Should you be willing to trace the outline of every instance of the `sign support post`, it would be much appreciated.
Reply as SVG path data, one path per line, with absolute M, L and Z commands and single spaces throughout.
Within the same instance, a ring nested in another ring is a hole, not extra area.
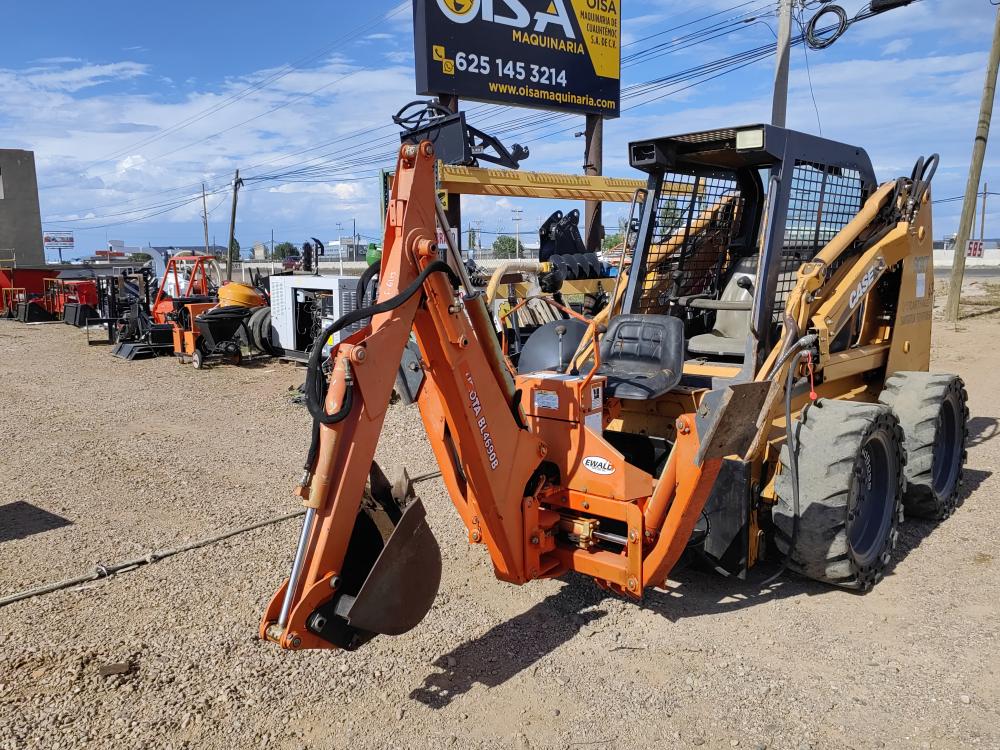
M 461 214 L 460 194 L 449 193 L 447 197 L 447 204 L 445 208 L 445 213 L 450 227 L 455 228 L 456 232 L 455 243 L 455 247 L 461 255 L 462 247 Z M 459 100 L 456 95 L 446 94 L 439 94 L 437 98 L 439 102 L 453 113 L 459 112 Z M 461 263 L 463 259 L 460 257 L 455 260 Z
M 603 119 L 601 115 L 589 114 L 586 117 L 584 174 L 588 176 L 601 176 L 603 168 Z M 602 209 L 602 202 L 589 200 L 585 202 L 584 241 L 587 251 L 596 253 L 600 251 L 603 238 Z

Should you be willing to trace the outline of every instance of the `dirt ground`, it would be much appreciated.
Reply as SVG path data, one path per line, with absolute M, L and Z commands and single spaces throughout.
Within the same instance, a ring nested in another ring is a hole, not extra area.
M 383 748 L 613 748 L 651 747 L 762 748 L 1000 748 L 1000 557 L 999 318 L 992 304 L 980 304 L 955 331 L 936 321 L 934 368 L 961 373 L 969 387 L 972 422 L 963 506 L 942 525 L 907 520 L 891 575 L 865 597 L 787 576 L 768 594 L 759 585 L 777 568 L 765 565 L 743 583 L 689 570 L 678 572 L 669 592 L 650 595 L 641 607 L 608 596 L 580 577 L 515 587 L 495 580 L 484 549 L 471 547 L 439 479 L 419 486 L 445 558 L 441 592 L 426 621 L 406 636 L 377 639 L 357 653 L 285 653 L 255 637 L 262 608 L 289 569 L 300 523 L 289 520 L 130 572 L 0 609 L 0 748 Z M 198 371 L 168 360 L 122 363 L 66 325 L 25 326 L 3 321 L 0 335 L 0 596 L 296 509 L 292 492 L 308 443 L 306 410 L 289 402 L 289 388 L 300 384 L 303 371 L 278 362 Z M 378 455 L 387 470 L 405 463 L 413 475 L 437 468 L 415 410 L 393 406 Z M 129 673 L 102 677 L 101 666 L 128 662 Z

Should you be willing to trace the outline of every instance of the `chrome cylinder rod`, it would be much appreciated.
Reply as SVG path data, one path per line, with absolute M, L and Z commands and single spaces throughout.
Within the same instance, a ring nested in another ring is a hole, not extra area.
M 303 523 L 303 527 L 293 563 L 278 622 L 278 629 L 283 630 L 287 625 L 293 600 L 301 575 L 307 548 L 317 509 L 308 508 Z
M 449 253 L 448 261 L 457 275 L 466 294 L 472 295 L 475 291 L 456 245 L 450 233 L 451 228 L 448 222 L 445 210 L 439 198 L 435 194 L 435 206 L 436 216 L 444 237 Z

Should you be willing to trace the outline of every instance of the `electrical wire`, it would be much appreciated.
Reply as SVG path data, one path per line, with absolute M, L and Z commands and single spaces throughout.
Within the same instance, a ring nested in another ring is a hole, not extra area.
M 850 24 L 845 10 L 837 5 L 825 5 L 810 19 L 805 29 L 805 35 L 808 46 L 816 51 L 828 48 L 845 33 Z M 833 14 L 836 19 L 836 26 L 832 32 L 826 35 L 818 34 L 816 28 L 822 17 Z
M 803 56 L 805 64 L 810 94 L 816 116 L 818 132 L 822 138 L 823 132 L 821 118 L 811 75 L 811 68 L 808 51 L 809 45 L 807 44 L 802 46 Z M 801 11 L 797 14 L 793 14 L 802 34 L 805 34 L 805 29 L 802 22 L 802 15 Z

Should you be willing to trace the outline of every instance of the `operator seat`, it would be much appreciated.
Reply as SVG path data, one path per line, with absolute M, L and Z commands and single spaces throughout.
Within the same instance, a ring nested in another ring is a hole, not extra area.
M 601 364 L 596 373 L 607 377 L 606 394 L 611 397 L 639 400 L 653 399 L 668 392 L 681 381 L 684 357 L 684 324 L 678 317 L 650 314 L 622 314 L 613 318 L 600 346 Z
M 713 330 L 708 333 L 693 336 L 688 342 L 688 353 L 712 357 L 742 357 L 745 352 L 747 337 L 750 331 L 753 296 L 751 292 L 757 271 L 757 256 L 754 255 L 739 259 L 734 265 L 719 301 L 725 303 L 745 303 L 745 309 L 717 309 Z

